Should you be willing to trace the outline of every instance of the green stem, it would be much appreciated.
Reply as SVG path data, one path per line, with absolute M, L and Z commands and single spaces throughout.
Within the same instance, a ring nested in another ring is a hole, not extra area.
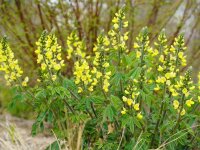
M 176 124 L 172 132 L 174 133 L 178 127 L 181 121 L 181 113 L 183 109 L 184 102 L 184 98 L 185 98 L 184 94 L 182 93 L 181 103 L 181 107 L 177 120 Z
M 161 115 L 163 112 L 164 104 L 164 100 L 166 92 L 166 82 L 164 85 L 163 93 L 162 102 L 161 100 L 161 105 L 159 113 L 159 117 L 156 123 L 155 130 L 154 128 L 154 133 L 153 133 L 150 145 L 150 147 L 154 146 L 155 138 L 155 137 L 157 134 L 159 125 L 162 118 L 162 115 Z

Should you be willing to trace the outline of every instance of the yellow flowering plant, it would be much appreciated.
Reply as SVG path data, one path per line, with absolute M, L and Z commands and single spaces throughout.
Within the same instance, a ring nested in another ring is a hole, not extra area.
M 168 41 L 164 29 L 159 35 L 157 40 L 152 44 L 150 40 L 148 28 L 146 27 L 141 30 L 134 43 L 132 49 L 128 49 L 127 42 L 129 35 L 127 30 L 128 24 L 125 15 L 125 9 L 121 9 L 115 15 L 112 21 L 113 25 L 108 34 L 104 33 L 99 34 L 91 54 L 86 52 L 85 41 L 80 41 L 75 31 L 71 33 L 66 40 L 67 44 L 66 52 L 59 44 L 55 35 L 44 31 L 39 39 L 36 43 L 37 47 L 35 51 L 37 56 L 38 70 L 38 78 L 34 86 L 28 86 L 29 77 L 22 78 L 23 71 L 19 65 L 5 38 L 1 41 L 0 48 L 0 71 L 4 72 L 4 76 L 9 86 L 20 86 L 19 93 L 22 93 L 24 101 L 31 104 L 37 115 L 35 123 L 33 124 L 32 133 L 34 135 L 44 130 L 46 122 L 50 124 L 53 132 L 61 140 L 65 139 L 70 149 L 103 149 L 107 150 L 120 149 L 150 149 L 154 148 L 163 149 L 181 149 L 185 148 L 192 149 L 200 140 L 198 136 L 200 132 L 198 126 L 199 121 L 200 85 L 200 74 L 198 83 L 194 83 L 191 78 L 192 68 L 182 73 L 181 68 L 187 65 L 186 61 L 184 39 L 183 34 L 176 37 L 172 45 L 168 45 Z M 68 78 L 62 73 L 64 66 L 68 67 L 72 67 L 73 72 L 72 76 Z M 60 144 L 56 140 L 51 146 Z M 73 67 L 68 65 L 68 62 L 72 62 Z M 65 63 L 63 57 L 67 58 Z

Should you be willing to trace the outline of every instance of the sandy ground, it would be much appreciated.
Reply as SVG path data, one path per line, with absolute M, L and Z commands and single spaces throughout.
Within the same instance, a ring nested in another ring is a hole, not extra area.
M 31 134 L 31 127 L 33 123 L 33 121 L 26 120 L 19 118 L 14 117 L 9 115 L 0 115 L 0 150 L 44 150 L 47 146 L 48 145 L 54 141 L 55 141 L 55 138 L 51 136 L 42 134 L 35 136 L 37 137 L 32 137 Z

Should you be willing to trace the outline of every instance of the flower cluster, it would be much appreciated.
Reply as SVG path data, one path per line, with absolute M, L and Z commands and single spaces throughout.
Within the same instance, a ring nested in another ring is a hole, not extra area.
M 158 61 L 157 70 L 158 72 L 156 82 L 157 83 L 155 88 L 153 89 L 156 91 L 160 90 L 162 86 L 166 87 L 166 86 L 170 89 L 172 89 L 173 85 L 172 84 L 173 81 L 176 76 L 176 68 L 173 62 L 175 58 L 173 54 L 170 50 L 167 45 L 167 40 L 166 36 L 164 32 L 161 32 L 161 33 L 158 38 L 158 42 L 155 42 L 155 46 L 159 49 L 159 54 L 157 59 L 160 61 Z M 173 93 L 171 94 L 175 94 L 173 90 L 169 90 Z
M 142 62 L 140 63 L 142 67 L 144 64 L 145 57 L 149 56 L 147 55 L 155 56 L 159 53 L 158 52 L 157 50 L 153 51 L 153 50 L 149 45 L 149 41 L 148 30 L 145 26 L 145 29 L 144 27 L 136 38 L 136 42 L 134 43 L 133 48 L 135 49 L 136 53 L 136 58 L 140 60 Z
M 138 101 L 139 95 L 140 93 L 138 87 L 137 89 L 138 82 L 139 81 L 135 79 L 131 82 L 132 83 L 128 85 L 124 92 L 126 96 L 123 96 L 122 98 L 123 102 L 127 105 L 127 108 L 132 110 L 133 108 L 137 113 L 137 117 L 138 119 L 142 119 L 143 117 L 140 111 L 140 104 L 136 101 Z M 123 110 L 121 112 L 122 115 L 126 114 L 128 110 L 124 107 L 123 106 Z
M 176 39 L 175 37 L 175 42 L 173 44 L 170 49 L 170 53 L 171 51 L 175 56 L 175 58 L 170 61 L 174 62 L 174 65 L 177 67 L 182 66 L 186 66 L 186 56 L 184 56 L 184 53 L 186 49 L 183 35 L 179 35 Z M 178 72 L 179 70 L 177 69 L 176 71 Z
M 75 84 L 78 85 L 78 93 L 82 93 L 84 89 L 85 90 L 89 90 L 87 91 L 92 92 L 94 87 L 97 83 L 97 79 L 96 78 L 92 78 L 92 73 L 94 70 L 91 71 L 88 63 L 85 59 L 81 59 L 83 60 L 77 61 L 75 62 L 74 71 L 75 80 Z
M 191 79 L 191 72 L 189 69 L 185 74 L 185 76 L 180 76 L 180 80 L 176 82 L 176 84 L 174 85 L 177 95 L 174 95 L 174 99 L 173 104 L 174 109 L 178 110 L 179 113 L 180 111 L 180 115 L 185 115 L 186 112 L 185 107 L 185 106 L 190 107 L 194 104 L 192 93 L 195 88 L 195 87 Z
M 109 48 L 106 46 L 109 46 L 110 43 L 107 37 L 105 36 L 100 35 L 97 39 L 97 43 L 94 47 L 93 50 L 95 54 L 95 56 L 93 62 L 93 68 L 92 72 L 97 80 L 98 79 L 100 78 L 101 86 L 101 88 L 106 92 L 110 91 L 108 90 L 110 85 L 109 80 L 111 75 L 111 71 L 108 71 L 108 68 L 110 65 L 107 59 L 109 58 L 107 58 L 109 54 L 109 52 L 108 54 Z
M 64 65 L 64 60 L 62 60 L 61 54 L 62 48 L 61 50 L 61 46 L 58 45 L 57 39 L 55 35 L 51 34 L 48 35 L 46 31 L 44 31 L 39 39 L 36 43 L 37 47 L 38 46 L 36 51 L 35 52 L 37 55 L 37 63 L 40 64 L 41 69 L 43 77 L 44 78 L 48 78 L 50 77 L 54 82 L 57 78 L 57 74 L 61 69 Z
M 125 21 L 125 16 L 124 9 L 120 9 L 115 15 L 115 16 L 112 21 L 113 25 L 113 29 L 108 32 L 108 34 L 110 37 L 110 42 L 112 46 L 112 50 L 117 51 L 119 51 L 121 54 L 123 51 L 128 52 L 127 45 L 126 47 L 126 42 L 128 39 L 128 32 L 122 33 L 122 30 L 128 27 L 128 21 Z
M 7 41 L 6 37 L 4 37 L 0 43 L 0 71 L 3 71 L 5 74 L 5 76 L 4 76 L 7 82 L 7 85 L 10 85 L 16 81 L 20 79 L 23 73 L 22 69 L 21 68 L 18 63 L 18 59 L 17 61 L 14 57 L 14 54 L 8 44 Z M 26 83 L 27 84 L 28 80 Z
M 68 53 L 67 59 L 73 59 L 74 61 L 78 59 L 79 58 L 85 58 L 86 54 L 85 52 L 86 48 L 84 42 L 80 41 L 80 40 L 76 33 L 74 32 L 73 32 L 68 36 L 67 41 L 67 55 Z

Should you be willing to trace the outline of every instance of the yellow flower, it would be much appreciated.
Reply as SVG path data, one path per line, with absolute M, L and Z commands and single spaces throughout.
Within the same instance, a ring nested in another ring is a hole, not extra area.
M 159 61 L 163 63 L 164 61 L 164 57 L 165 56 L 161 55 L 160 54 Z
M 52 79 L 54 82 L 57 78 L 57 76 L 56 75 L 52 75 Z
M 93 86 L 91 86 L 87 89 L 91 92 L 93 91 Z
M 129 98 L 128 97 L 127 102 L 128 106 L 131 106 L 133 104 L 133 100 Z
M 179 52 L 178 55 L 179 58 L 182 59 L 183 59 L 183 52 Z
M 195 86 L 193 86 L 188 89 L 193 90 L 195 89 Z
M 124 94 L 130 94 L 128 90 L 123 91 L 126 93 Z
M 161 72 L 164 70 L 163 67 L 162 68 L 159 64 L 158 71 Z
M 192 104 L 193 106 L 194 102 L 192 99 L 188 99 L 190 100 L 186 100 L 186 105 L 189 107 L 191 107 Z
M 165 74 L 165 76 L 167 79 L 174 78 L 176 75 L 177 74 L 173 72 L 169 72 Z
M 119 21 L 120 20 L 116 17 L 115 16 L 112 20 L 113 23 L 118 23 Z
M 155 85 L 157 86 L 153 89 L 156 91 L 159 91 L 160 89 L 159 85 Z
M 141 54 L 140 50 L 139 52 L 138 50 L 136 53 L 136 58 L 140 58 Z
M 28 76 L 27 78 L 26 76 L 23 82 L 22 81 L 22 86 L 26 87 L 29 80 Z
M 139 43 L 134 43 L 134 46 L 132 46 L 136 49 L 140 48 L 141 47 L 137 44 Z
M 127 102 L 127 99 L 124 95 L 122 98 L 123 102 Z
M 133 106 L 136 111 L 140 110 L 139 109 L 139 103 L 135 103 L 137 104 L 133 104 L 135 105 Z
M 184 108 L 183 108 L 180 114 L 181 116 L 185 115 L 186 112 Z
M 97 78 L 97 79 L 101 77 L 102 75 L 102 73 L 101 72 L 97 72 L 96 76 Z
M 126 114 L 127 110 L 127 109 L 123 107 L 123 110 L 121 112 L 122 115 Z
M 185 87 L 182 91 L 184 95 L 185 94 L 188 92 L 186 88 Z
M 61 69 L 61 66 L 59 64 L 55 64 L 54 67 L 55 70 L 57 71 Z
M 140 120 L 143 119 L 143 115 L 141 113 L 141 112 L 137 114 L 137 118 Z
M 180 94 L 175 90 L 173 91 L 172 92 L 172 96 L 176 97 L 177 96 Z
M 78 87 L 78 93 L 82 93 L 83 91 L 84 90 L 80 87 Z
M 179 105 L 179 101 L 175 100 L 173 102 L 174 109 L 178 109 Z
M 103 67 L 107 68 L 108 66 L 109 68 L 109 63 L 107 62 L 103 64 Z
M 125 28 L 128 27 L 128 21 L 124 22 L 123 28 L 124 26 Z
M 116 28 L 116 31 L 119 27 L 119 26 L 116 22 L 113 26 L 115 30 Z
M 166 78 L 165 77 L 161 77 L 159 75 L 156 81 L 158 83 L 165 83 L 166 82 Z

